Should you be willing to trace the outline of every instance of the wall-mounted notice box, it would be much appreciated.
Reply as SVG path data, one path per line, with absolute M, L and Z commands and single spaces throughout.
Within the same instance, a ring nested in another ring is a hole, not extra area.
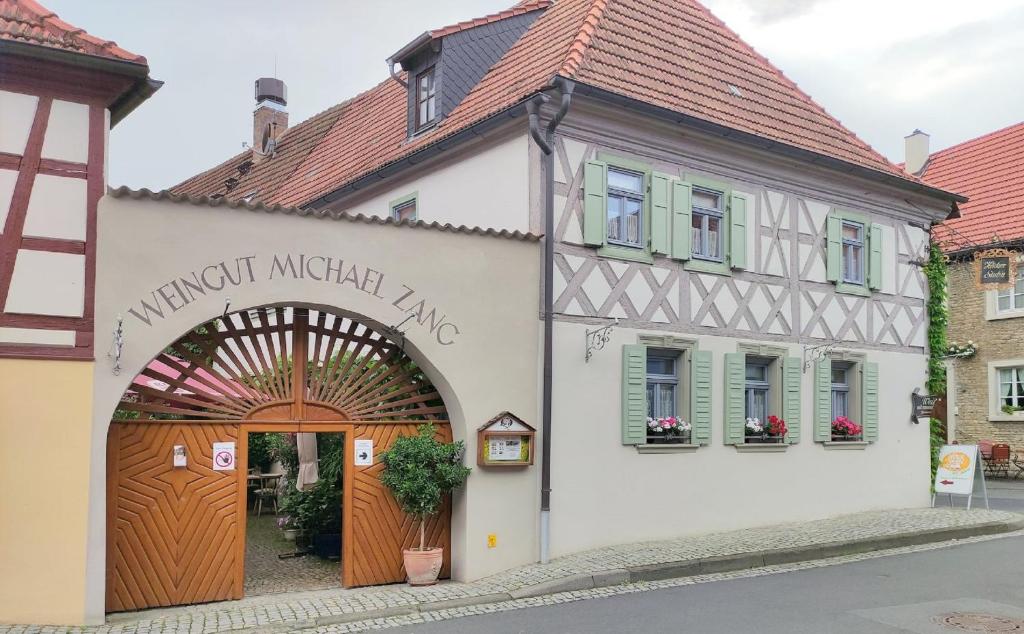
M 477 465 L 483 467 L 522 467 L 532 465 L 534 461 L 535 440 L 536 430 L 515 415 L 506 411 L 493 418 L 478 429 L 477 448 Z

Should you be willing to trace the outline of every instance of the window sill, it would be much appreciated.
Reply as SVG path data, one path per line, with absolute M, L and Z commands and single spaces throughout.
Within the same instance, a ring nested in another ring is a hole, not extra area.
M 638 248 L 634 248 L 612 244 L 608 244 L 598 248 L 598 255 L 602 257 L 653 264 L 654 259 L 650 252 L 644 249 Z
M 1011 415 L 1000 413 L 998 414 L 991 414 L 987 417 L 989 422 L 1005 422 L 1024 423 L 1024 414 L 1015 414 Z
M 843 282 L 838 282 L 836 285 L 836 290 L 838 293 L 854 295 L 865 297 L 870 297 L 872 293 L 870 289 L 865 285 L 861 285 Z
M 867 441 L 824 441 L 822 444 L 825 450 L 863 450 L 867 448 L 870 443 Z
M 699 272 L 720 275 L 731 275 L 732 271 L 727 262 L 718 262 L 696 258 L 692 257 L 684 263 L 684 269 Z
M 1024 318 L 1024 310 L 1018 309 L 997 312 L 986 317 L 988 321 L 993 321 L 1018 318 Z
M 672 443 L 664 444 L 646 444 L 636 445 L 637 452 L 641 454 L 664 454 L 687 453 L 694 453 L 701 446 L 696 444 Z
M 738 453 L 779 453 L 787 451 L 789 443 L 751 443 L 749 444 L 739 444 L 733 445 Z

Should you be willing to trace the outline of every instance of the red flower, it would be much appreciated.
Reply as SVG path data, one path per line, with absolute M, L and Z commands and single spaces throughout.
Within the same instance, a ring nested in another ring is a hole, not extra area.
M 774 436 L 785 436 L 788 430 L 784 420 L 774 415 L 769 415 L 767 430 L 769 435 Z

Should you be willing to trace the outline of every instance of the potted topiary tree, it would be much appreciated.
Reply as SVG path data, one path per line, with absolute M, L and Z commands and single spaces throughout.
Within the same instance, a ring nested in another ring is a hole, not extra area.
M 436 582 L 442 565 L 443 547 L 426 548 L 425 539 L 425 520 L 438 512 L 446 495 L 463 484 L 471 471 L 462 464 L 463 442 L 446 443 L 436 440 L 434 426 L 430 424 L 419 425 L 417 435 L 398 437 L 388 450 L 380 455 L 384 468 L 379 479 L 393 494 L 402 510 L 419 521 L 419 548 L 402 550 L 408 580 L 411 585 L 430 585 Z

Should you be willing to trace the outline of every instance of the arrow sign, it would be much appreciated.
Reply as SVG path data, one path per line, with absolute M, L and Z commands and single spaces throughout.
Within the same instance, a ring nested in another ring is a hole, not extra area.
M 355 459 L 354 464 L 358 466 L 373 466 L 373 439 L 357 439 L 354 441 Z
M 950 480 L 942 480 L 940 483 L 944 485 L 952 485 L 954 482 Z

